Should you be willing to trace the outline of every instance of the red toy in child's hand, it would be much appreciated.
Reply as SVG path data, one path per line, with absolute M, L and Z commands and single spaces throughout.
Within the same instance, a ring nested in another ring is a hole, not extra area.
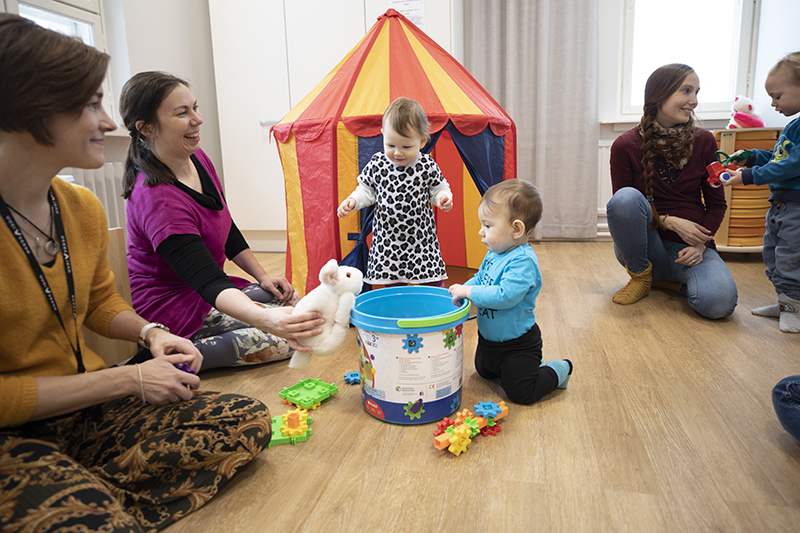
M 716 188 L 720 186 L 723 182 L 727 181 L 732 177 L 727 170 L 738 170 L 737 166 L 729 162 L 725 167 L 719 161 L 715 161 L 706 166 L 706 168 L 709 176 L 707 180 L 711 186 Z

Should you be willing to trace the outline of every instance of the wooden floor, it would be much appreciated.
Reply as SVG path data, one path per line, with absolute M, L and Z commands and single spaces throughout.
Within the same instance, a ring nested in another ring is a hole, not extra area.
M 658 291 L 631 307 L 612 304 L 611 295 L 626 282 L 627 274 L 615 261 L 611 243 L 535 243 L 544 281 L 536 312 L 543 334 L 546 358 L 570 358 L 576 367 L 568 387 L 529 407 L 512 404 L 498 437 L 477 437 L 460 457 L 433 448 L 433 425 L 401 426 L 380 421 L 363 412 L 360 387 L 343 384 L 343 373 L 359 369 L 354 329 L 340 351 L 327 358 L 316 358 L 306 370 L 290 370 L 285 362 L 255 367 L 204 372 L 202 389 L 239 392 L 265 401 L 275 416 L 287 412 L 277 392 L 312 376 L 337 385 L 340 392 L 311 413 L 313 434 L 306 443 L 273 447 L 260 455 L 206 506 L 169 528 L 169 533 L 209 531 L 261 532 L 426 531 L 659 532 L 731 532 L 800 531 L 800 446 L 779 426 L 771 402 L 771 388 L 783 377 L 800 373 L 800 337 L 779 332 L 777 320 L 751 316 L 751 308 L 776 302 L 758 255 L 724 254 L 739 288 L 739 304 L 732 318 L 712 322 L 696 315 L 679 295 Z M 476 376 L 472 359 L 477 333 L 474 319 L 465 324 L 463 407 L 506 398 L 497 384 Z M 283 254 L 265 254 L 259 257 L 272 274 L 283 271 Z

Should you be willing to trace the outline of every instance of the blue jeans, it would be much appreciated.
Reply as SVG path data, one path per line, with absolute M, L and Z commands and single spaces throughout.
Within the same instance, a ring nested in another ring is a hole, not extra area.
M 772 395 L 773 403 L 776 414 L 781 424 L 796 440 L 800 441 L 800 376 L 792 376 L 783 379 L 773 388 Z
M 797 247 L 800 242 L 800 203 L 789 201 L 774 201 L 771 206 L 766 218 L 766 231 L 764 236 L 763 257 L 764 262 L 767 267 L 766 273 L 778 294 L 782 293 L 794 300 L 800 299 L 800 252 Z
M 651 207 L 641 192 L 634 188 L 626 187 L 617 191 L 607 205 L 607 219 L 618 261 L 632 272 L 639 273 L 647 268 L 648 263 L 652 263 L 652 279 L 674 281 L 684 284 L 682 292 L 693 309 L 702 316 L 713 319 L 730 316 L 736 307 L 738 296 L 736 285 L 728 268 L 715 250 L 707 248 L 703 254 L 703 261 L 695 266 L 688 267 L 675 262 L 680 251 L 688 245 L 662 239 L 658 231 L 653 228 Z

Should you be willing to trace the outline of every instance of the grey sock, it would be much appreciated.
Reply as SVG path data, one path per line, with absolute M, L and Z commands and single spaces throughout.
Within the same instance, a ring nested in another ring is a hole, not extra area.
M 780 331 L 788 333 L 800 333 L 800 301 L 791 299 L 784 294 L 780 294 L 778 298 L 778 302 L 780 306 Z
M 774 318 L 780 318 L 780 307 L 777 303 L 773 305 L 758 308 L 751 310 L 752 315 Z

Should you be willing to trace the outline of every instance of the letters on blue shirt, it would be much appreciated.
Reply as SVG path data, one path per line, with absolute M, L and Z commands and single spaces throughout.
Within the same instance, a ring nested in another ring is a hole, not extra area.
M 484 338 L 493 342 L 502 342 L 518 338 L 528 332 L 535 323 L 535 312 L 536 298 L 541 289 L 542 280 L 536 255 L 528 243 L 516 247 L 502 254 L 489 251 L 475 276 L 464 284 L 471 286 L 471 299 L 477 308 L 477 319 L 479 331 Z

